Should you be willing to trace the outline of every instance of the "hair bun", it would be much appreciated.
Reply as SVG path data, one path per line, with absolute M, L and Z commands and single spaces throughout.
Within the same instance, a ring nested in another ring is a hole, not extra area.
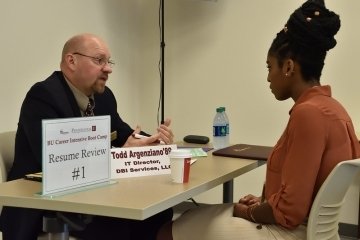
M 340 19 L 338 15 L 326 8 L 323 0 L 309 0 L 292 13 L 284 29 L 284 31 L 288 37 L 290 43 L 307 49 L 322 50 L 326 51 L 331 49 L 336 46 L 336 41 L 334 37 L 340 28 Z

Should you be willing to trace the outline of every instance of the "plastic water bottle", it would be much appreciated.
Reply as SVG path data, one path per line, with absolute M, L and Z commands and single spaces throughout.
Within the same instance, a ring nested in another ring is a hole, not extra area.
M 221 107 L 223 108 L 223 112 L 226 124 L 226 144 L 225 142 L 226 147 L 230 145 L 230 124 L 228 116 L 226 112 L 226 108 L 225 107 Z
M 224 109 L 220 107 L 216 109 L 216 114 L 213 121 L 213 145 L 214 149 L 218 149 L 226 147 L 226 132 L 227 130 L 225 116 L 223 113 Z

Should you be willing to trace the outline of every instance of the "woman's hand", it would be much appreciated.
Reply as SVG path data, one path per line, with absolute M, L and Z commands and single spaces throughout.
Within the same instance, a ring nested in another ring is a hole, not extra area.
M 241 203 L 236 203 L 234 204 L 233 215 L 235 217 L 237 217 L 249 220 L 247 212 L 249 207 L 249 206 L 246 205 Z
M 239 203 L 249 206 L 255 205 L 259 205 L 261 202 L 261 197 L 257 197 L 251 194 L 245 196 L 239 200 Z
M 238 203 L 235 203 L 233 212 L 233 216 L 243 218 L 251 221 L 248 211 L 251 210 L 248 208 L 258 205 L 260 205 L 261 199 L 260 197 L 257 197 L 251 194 L 249 194 L 240 199 Z

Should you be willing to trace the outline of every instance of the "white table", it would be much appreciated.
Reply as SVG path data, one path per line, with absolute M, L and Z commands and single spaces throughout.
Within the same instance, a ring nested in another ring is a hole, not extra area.
M 229 184 L 227 191 L 231 191 L 233 179 L 257 167 L 259 161 L 243 159 L 221 157 L 213 156 L 210 151 L 207 157 L 201 157 L 191 166 L 189 183 L 185 184 L 180 184 L 172 183 L 169 175 L 163 175 L 117 179 L 117 183 L 64 195 L 51 198 L 37 195 L 41 190 L 41 183 L 22 179 L 3 183 L 0 184 L 0 205 L 60 211 L 73 212 L 96 215 L 142 220 L 147 218 L 166 209 L 176 205 L 190 198 L 224 183 Z

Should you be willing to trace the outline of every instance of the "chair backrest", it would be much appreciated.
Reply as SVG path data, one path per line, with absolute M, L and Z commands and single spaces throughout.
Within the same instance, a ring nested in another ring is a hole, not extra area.
M 355 159 L 341 162 L 334 168 L 320 188 L 313 202 L 309 216 L 307 230 L 307 240 L 330 240 L 334 239 L 339 240 L 340 238 L 338 232 L 339 218 L 341 208 L 343 204 L 346 193 L 350 186 L 353 182 L 355 177 L 360 170 L 360 159 Z
M 8 132 L 4 132 L 0 133 L 0 181 L 4 183 L 7 179 L 7 174 L 11 167 L 13 163 L 14 158 L 15 146 L 15 139 L 16 131 L 6 131 Z

